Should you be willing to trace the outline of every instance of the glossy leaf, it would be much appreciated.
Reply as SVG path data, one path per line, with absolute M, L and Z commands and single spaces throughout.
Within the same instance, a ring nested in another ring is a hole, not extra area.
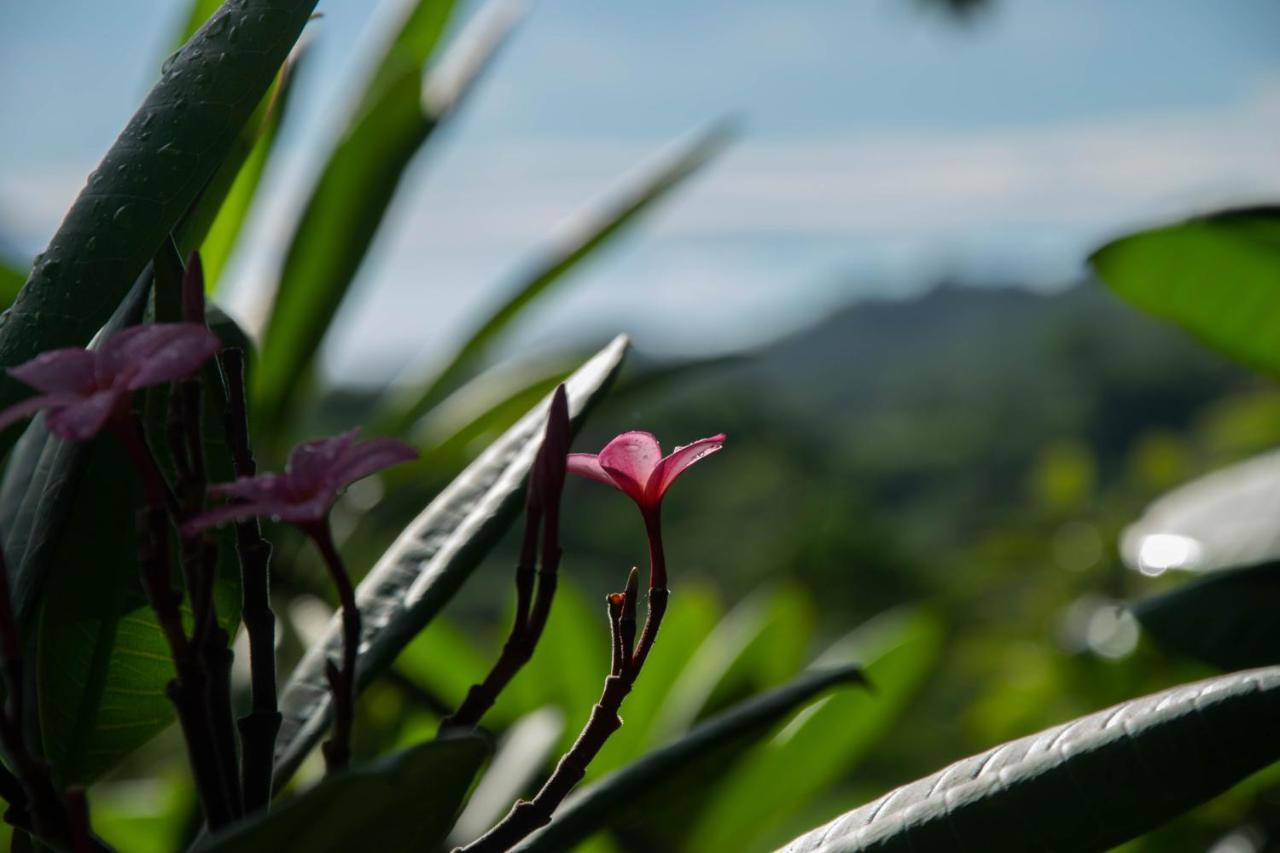
M 566 850 L 618 820 L 640 796 L 659 789 L 664 802 L 677 801 L 691 792 L 705 788 L 710 777 L 722 777 L 724 764 L 764 737 L 784 718 L 834 686 L 862 680 L 859 668 L 847 666 L 804 674 L 785 686 L 750 699 L 702 723 L 679 740 L 657 750 L 575 794 L 558 810 L 551 823 L 516 848 L 522 851 Z M 644 810 L 650 819 L 655 812 Z
M 238 824 L 202 843 L 196 848 L 207 853 L 273 853 L 280 850 L 336 851 L 340 850 L 415 851 L 438 849 L 458 814 L 475 777 L 492 751 L 486 739 L 475 734 L 424 743 L 370 766 L 357 768 L 325 780 L 301 794 L 274 805 L 270 813 Z
M 814 705 L 750 755 L 716 790 L 714 798 L 686 838 L 688 850 L 735 850 L 770 849 L 763 843 L 781 824 L 850 774 L 898 718 L 935 664 L 942 647 L 942 628 L 934 617 L 922 611 L 895 611 L 882 615 L 838 641 L 818 659 L 817 666 L 856 662 L 862 664 L 873 691 L 842 691 Z M 780 778 L 788 780 L 786 785 L 775 784 Z
M 483 14 L 470 38 L 466 33 L 423 82 L 423 68 L 454 3 L 444 0 L 427 0 L 405 6 L 408 13 L 383 52 L 375 73 L 351 111 L 348 122 L 307 201 L 291 239 L 264 337 L 262 361 L 255 388 L 261 422 L 275 425 L 298 388 L 336 312 L 347 295 L 410 162 L 439 125 L 451 115 L 505 37 L 512 22 L 511 15 Z M 463 68 L 461 78 L 441 82 Z
M 546 405 L 545 400 L 485 451 L 410 524 L 357 588 L 357 600 L 363 616 L 364 637 L 357 669 L 358 682 L 362 687 L 392 662 L 398 653 L 434 618 L 459 588 L 519 511 L 525 478 L 540 442 Z M 277 743 L 277 780 L 282 784 L 325 732 L 331 710 L 329 693 L 324 673 L 326 656 L 338 654 L 341 644 L 340 619 L 335 616 L 328 626 L 323 642 L 315 644 L 293 672 L 279 701 L 284 721 Z M 566 382 L 572 421 L 576 429 L 613 380 L 628 346 L 625 336 L 618 338 L 572 375 Z
M 1004 745 L 956 763 L 934 775 L 898 789 L 792 841 L 784 850 L 795 853 L 953 849 L 997 851 L 1051 850 L 1065 852 L 1106 850 L 1141 834 L 1219 794 L 1252 773 L 1280 759 L 1280 729 L 1274 723 L 1280 708 L 1280 669 L 1270 668 L 1221 676 L 1136 699 Z
M 1153 575 L 1172 569 L 1204 572 L 1224 568 L 1255 565 L 1280 558 L 1280 492 L 1274 487 L 1280 476 L 1280 451 L 1272 451 L 1214 472 L 1166 494 L 1148 506 L 1142 517 L 1123 532 L 1120 554 L 1128 566 Z
M 1137 603 L 1133 608 L 1134 615 L 1161 648 L 1169 652 L 1203 662 L 1227 671 L 1280 663 L 1280 564 L 1269 563 L 1259 566 L 1214 573 Z
M 1104 282 L 1131 303 L 1156 316 L 1173 321 L 1212 346 L 1239 361 L 1272 374 L 1280 373 L 1280 344 L 1273 332 L 1280 323 L 1280 207 L 1261 207 L 1226 211 L 1124 237 L 1101 248 L 1089 260 Z
M 0 319 L 0 366 L 12 366 L 58 346 L 84 345 L 107 319 L 222 162 L 279 69 L 315 5 L 315 0 L 247 0 L 224 5 L 184 48 L 167 61 L 164 73 L 88 182 L 32 272 L 13 306 Z M 0 409 L 28 395 L 28 389 L 6 376 L 0 378 Z M 0 437 L 0 451 L 17 438 L 16 429 Z
M 467 338 L 450 360 L 424 378 L 408 383 L 406 390 L 392 398 L 388 411 L 382 416 L 381 429 L 392 434 L 400 433 L 435 404 L 471 370 L 528 305 L 537 299 L 603 244 L 680 185 L 723 149 L 730 136 L 727 126 L 719 125 L 699 137 L 636 181 L 619 191 L 599 209 L 585 216 L 571 234 L 546 252 L 510 289 L 507 296 Z

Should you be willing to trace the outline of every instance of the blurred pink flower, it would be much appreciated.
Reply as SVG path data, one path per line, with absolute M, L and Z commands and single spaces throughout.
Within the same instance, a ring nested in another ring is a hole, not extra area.
M 240 499 L 240 501 L 206 511 L 183 524 L 183 534 L 189 537 L 228 521 L 240 520 L 255 516 L 267 516 L 307 528 L 325 521 L 329 511 L 340 492 L 350 484 L 387 467 L 416 458 L 417 452 L 405 443 L 392 438 L 378 438 L 356 445 L 357 429 L 334 437 L 299 444 L 291 453 L 284 473 L 242 477 L 233 482 L 210 487 L 211 493 Z
M 573 453 L 568 455 L 568 471 L 610 485 L 630 496 L 646 514 L 656 511 L 665 493 L 678 476 L 697 461 L 721 449 L 726 437 L 723 433 L 678 447 L 664 458 L 658 440 L 648 432 L 632 431 L 621 434 L 609 442 L 599 454 Z
M 0 413 L 0 430 L 39 411 L 47 410 L 46 425 L 51 433 L 65 440 L 82 441 L 95 436 L 108 421 L 127 412 L 135 390 L 189 376 L 221 347 L 218 337 L 201 324 L 194 323 L 157 323 L 130 327 L 109 338 L 100 349 L 67 348 L 50 351 L 7 371 L 11 376 L 43 393 L 19 402 Z

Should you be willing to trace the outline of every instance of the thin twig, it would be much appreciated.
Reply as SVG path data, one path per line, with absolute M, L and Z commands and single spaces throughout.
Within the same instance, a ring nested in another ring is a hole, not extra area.
M 334 699 L 334 727 L 332 736 L 322 747 L 328 773 L 332 774 L 349 767 L 351 741 L 354 719 L 356 684 L 356 665 L 361 633 L 361 616 L 355 600 L 354 587 L 333 541 L 327 520 L 304 528 L 320 552 L 329 574 L 336 587 L 341 605 L 344 634 L 342 663 L 340 668 L 329 662 L 327 672 Z
M 275 743 L 282 721 L 278 707 L 275 648 L 275 616 L 270 603 L 270 568 L 271 546 L 263 537 L 257 516 L 236 523 L 236 545 L 240 564 L 242 600 L 241 615 L 248 635 L 251 679 L 251 711 L 238 720 L 242 755 L 242 790 L 246 814 L 251 814 L 269 805 L 273 784 Z M 225 431 L 236 477 L 253 477 L 257 471 L 248 431 L 244 352 L 237 347 L 221 351 L 219 358 L 227 388 L 227 403 Z

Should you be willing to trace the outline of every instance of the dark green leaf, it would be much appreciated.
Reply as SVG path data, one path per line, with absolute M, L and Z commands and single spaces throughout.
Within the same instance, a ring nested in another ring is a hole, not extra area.
M 1280 663 L 1280 563 L 1269 563 L 1259 566 L 1214 573 L 1138 603 L 1132 610 L 1142 626 L 1162 648 L 1170 652 L 1207 663 L 1226 671 Z
M 485 451 L 410 524 L 359 585 L 357 595 L 365 630 L 357 673 L 360 686 L 369 683 L 420 632 L 452 597 L 518 512 L 525 479 L 541 439 L 546 401 L 542 402 Z M 277 743 L 277 780 L 282 784 L 324 733 L 331 712 L 330 697 L 324 673 L 326 657 L 341 650 L 341 626 L 336 618 L 329 625 L 324 640 L 313 647 L 292 674 L 279 702 L 285 719 Z M 572 375 L 566 382 L 572 420 L 575 430 L 608 387 L 619 368 L 628 344 L 622 335 Z
M 375 850 L 384 853 L 399 851 L 433 851 L 440 847 L 454 821 L 475 778 L 491 752 L 488 741 L 475 734 L 423 743 L 371 766 L 357 768 L 324 781 L 309 790 L 274 806 L 270 813 L 236 825 L 198 846 L 202 852 L 271 853 L 282 850 L 331 851 Z
M 1168 493 L 1149 505 L 1140 519 L 1125 530 L 1121 542 L 1121 556 L 1130 567 L 1154 575 L 1173 569 L 1205 572 L 1230 567 L 1249 566 L 1280 559 L 1280 495 L 1274 487 L 1280 476 L 1280 451 L 1272 451 L 1212 473 Z
M 382 430 L 397 435 L 429 409 L 471 369 L 510 326 L 524 309 L 608 240 L 690 177 L 723 148 L 731 135 L 726 125 L 717 125 L 659 166 L 619 192 L 600 209 L 586 216 L 570 237 L 551 249 L 511 288 L 507 297 L 467 339 L 453 357 L 436 371 L 391 400 L 389 411 L 382 417 Z
M 551 823 L 515 849 L 523 851 L 567 850 L 616 820 L 639 797 L 659 790 L 664 801 L 676 801 L 706 786 L 708 770 L 719 777 L 726 763 L 772 731 L 776 724 L 834 685 L 862 681 L 859 668 L 848 666 L 805 674 L 785 686 L 756 697 L 702 723 L 679 740 L 657 750 L 572 796 L 557 812 Z M 650 817 L 657 812 L 646 810 Z
M 298 377 L 305 374 L 340 305 L 344 301 L 411 160 L 435 130 L 454 110 L 504 38 L 512 20 L 509 16 L 485 15 L 480 24 L 485 30 L 474 39 L 462 38 L 423 83 L 423 68 L 453 3 L 437 1 L 417 3 L 385 51 L 373 78 L 353 107 L 346 130 L 336 144 L 306 204 L 290 242 L 263 343 L 263 356 L 255 389 L 258 416 L 265 424 L 276 424 L 299 386 Z M 461 67 L 465 73 L 445 86 L 439 80 Z
M 1135 306 L 1179 325 L 1236 360 L 1273 374 L 1280 373 L 1280 343 L 1273 332 L 1280 324 L 1280 208 L 1266 207 L 1226 211 L 1124 237 L 1101 248 L 1089 260 L 1105 283 Z
M 0 365 L 13 366 L 51 348 L 85 344 L 108 317 L 220 165 L 275 76 L 313 8 L 316 0 L 246 0 L 225 5 L 180 52 L 171 57 L 161 78 L 87 183 L 11 308 L 0 319 Z M 5 375 L 0 378 L 0 409 L 26 396 L 30 390 Z M 0 451 L 18 437 L 13 429 L 0 438 Z
M 942 627 L 928 612 L 894 611 L 878 617 L 840 640 L 819 658 L 817 666 L 861 662 L 873 691 L 844 691 L 822 701 L 752 753 L 717 789 L 713 800 L 685 840 L 690 850 L 730 850 L 771 849 L 763 843 L 782 823 L 848 775 L 900 715 L 934 665 L 942 646 Z M 785 777 L 787 785 L 774 784 Z
M 964 850 L 1001 851 L 1053 850 L 1062 853 L 1105 850 L 1135 837 L 1209 799 L 1280 758 L 1280 728 L 1274 723 L 1280 710 L 1280 669 L 1272 668 L 1226 675 L 1140 698 L 967 758 L 936 774 L 896 790 L 790 842 L 787 853 L 877 851 Z

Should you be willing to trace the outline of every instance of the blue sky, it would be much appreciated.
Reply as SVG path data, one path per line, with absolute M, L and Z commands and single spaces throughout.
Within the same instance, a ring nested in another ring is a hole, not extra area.
M 1018 279 L 1044 287 L 1074 279 L 1090 246 L 1126 228 L 1211 207 L 1280 197 L 1280 5 L 1271 0 L 1077 0 L 998 0 L 993 13 L 960 27 L 908 0 L 710 0 L 635 4 L 538 0 L 464 111 L 412 170 L 327 354 L 327 365 L 348 379 L 377 375 L 442 351 L 499 296 L 513 273 L 575 213 L 668 143 L 723 115 L 738 116 L 745 132 L 734 148 L 657 216 L 573 279 L 561 298 L 530 317 L 521 334 L 532 345 L 626 329 L 650 350 L 688 352 L 733 348 L 794 328 L 845 302 L 873 294 L 913 292 L 947 274 L 983 281 Z M 0 236 L 23 254 L 42 249 L 68 204 L 156 75 L 182 5 L 171 0 L 49 1 L 0 5 Z M 310 26 L 316 49 L 306 88 L 255 226 L 256 240 L 236 263 L 230 303 L 251 320 L 254 288 L 270 278 L 292 209 L 336 121 L 376 19 L 371 1 L 320 0 L 325 17 Z

